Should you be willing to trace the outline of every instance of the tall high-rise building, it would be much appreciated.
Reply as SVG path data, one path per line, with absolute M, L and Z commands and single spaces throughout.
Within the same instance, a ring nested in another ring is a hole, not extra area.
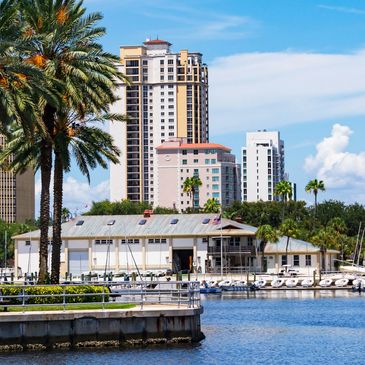
M 15 175 L 13 172 L 0 169 L 0 219 L 5 222 L 10 223 L 18 222 L 22 223 L 30 219 L 34 219 L 35 209 L 35 188 L 34 175 L 33 171 L 28 170 L 22 174 Z M 4 136 L 0 135 L 0 146 L 4 146 L 5 142 Z
M 129 119 L 127 123 L 111 123 L 110 131 L 122 153 L 119 164 L 111 164 L 110 171 L 110 195 L 112 201 L 128 198 L 133 201 L 147 201 L 153 204 L 155 200 L 155 192 L 157 188 L 157 161 L 155 148 L 170 138 L 181 137 L 187 139 L 187 143 L 203 143 L 209 141 L 208 118 L 208 68 L 202 61 L 202 55 L 196 52 L 192 53 L 182 49 L 179 53 L 171 53 L 169 41 L 157 40 L 148 40 L 141 46 L 129 46 L 121 47 L 120 54 L 120 70 L 129 78 L 130 84 L 121 84 L 119 90 L 119 100 L 112 108 L 113 112 L 128 114 Z
M 280 138 L 280 132 L 276 131 L 269 132 L 265 130 L 254 132 L 248 132 L 246 135 L 246 146 L 242 148 L 242 201 L 264 201 L 279 200 L 274 194 L 275 185 L 280 181 L 285 180 L 284 149 L 284 143 Z

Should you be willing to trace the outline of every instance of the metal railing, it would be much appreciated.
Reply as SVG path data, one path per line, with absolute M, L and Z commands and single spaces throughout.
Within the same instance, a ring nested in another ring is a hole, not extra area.
M 234 246 L 228 245 L 230 246 L 224 246 L 223 249 L 223 254 L 230 253 L 238 253 L 249 254 L 253 254 L 255 253 L 255 249 L 253 247 L 249 246 Z M 215 247 L 210 246 L 209 248 L 208 246 L 208 253 L 217 254 L 221 254 L 221 248 L 219 247 L 213 246 Z
M 201 306 L 200 299 L 200 283 L 197 281 L 157 281 L 119 282 L 108 282 L 102 283 L 90 282 L 63 284 L 55 286 L 61 288 L 62 292 L 56 293 L 32 294 L 34 288 L 39 288 L 56 287 L 53 285 L 6 285 L 0 286 L 0 307 L 5 309 L 13 307 L 21 308 L 25 311 L 30 307 L 60 307 L 61 310 L 73 309 L 72 306 L 85 306 L 86 309 L 91 304 L 99 307 L 94 309 L 113 309 L 113 304 L 134 304 L 142 309 L 146 305 L 170 305 L 178 307 L 193 308 L 198 308 Z M 97 292 L 81 293 L 77 292 L 73 293 L 68 292 L 67 288 L 73 287 L 74 288 L 85 286 L 86 285 L 100 288 Z M 5 295 L 6 288 L 13 288 L 18 293 L 11 295 Z

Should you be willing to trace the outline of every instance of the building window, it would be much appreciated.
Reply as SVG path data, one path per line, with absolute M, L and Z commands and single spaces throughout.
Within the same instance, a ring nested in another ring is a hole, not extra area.
M 212 186 L 213 190 L 219 190 L 219 184 L 213 184 Z
M 193 153 L 194 155 L 198 155 L 199 151 L 197 150 L 193 150 Z
M 287 255 L 282 255 L 281 260 L 281 264 L 282 266 L 287 265 Z
M 212 171 L 213 174 L 219 174 L 219 168 L 213 168 Z
M 300 255 L 294 255 L 293 260 L 293 264 L 294 266 L 298 266 L 300 265 L 299 256 Z
M 110 240 L 102 239 L 103 240 L 98 239 L 96 241 L 95 239 L 95 244 L 98 245 L 104 245 L 109 244 L 109 245 L 113 244 L 113 240 L 108 239 Z
M 199 160 L 198 159 L 194 159 L 194 163 L 198 163 Z
M 140 242 L 140 240 L 138 239 L 121 239 L 121 244 L 127 244 L 125 243 L 132 244 L 139 244 Z
M 211 164 L 216 164 L 216 159 L 211 159 Z
M 185 155 L 187 155 L 187 150 L 182 150 L 182 154 Z
M 311 266 L 312 264 L 311 255 L 305 255 L 305 262 L 306 266 Z
M 183 165 L 187 165 L 187 161 L 185 158 L 183 161 L 182 159 L 182 163 Z
M 219 199 L 220 195 L 220 193 L 219 192 L 215 192 L 212 194 L 213 198 L 218 199 Z
M 210 164 L 210 160 L 209 159 L 205 159 L 205 164 Z

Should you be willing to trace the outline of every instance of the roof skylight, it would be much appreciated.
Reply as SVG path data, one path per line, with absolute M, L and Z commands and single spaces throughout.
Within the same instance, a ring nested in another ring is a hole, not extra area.
M 171 220 L 170 224 L 177 224 L 178 223 L 178 219 L 175 218 Z
M 85 220 L 80 220 L 76 222 L 76 226 L 80 226 L 83 225 L 84 221 Z

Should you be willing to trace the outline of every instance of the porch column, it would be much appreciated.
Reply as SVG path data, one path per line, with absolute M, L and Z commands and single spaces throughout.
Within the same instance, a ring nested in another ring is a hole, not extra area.
M 90 238 L 88 241 L 88 254 L 89 258 L 88 262 L 89 260 L 88 267 L 89 271 L 92 271 L 93 264 L 92 251 L 92 241 Z
M 65 246 L 64 247 L 65 266 L 65 272 L 68 272 L 69 274 L 69 255 L 68 240 L 65 240 L 64 243 Z
M 169 238 L 168 243 L 169 241 L 169 259 L 170 269 L 173 269 L 173 242 L 172 238 Z
M 146 240 L 144 237 L 142 240 L 142 270 L 146 271 Z
M 119 239 L 115 239 L 114 241 L 115 241 L 115 270 L 117 273 L 119 270 Z

